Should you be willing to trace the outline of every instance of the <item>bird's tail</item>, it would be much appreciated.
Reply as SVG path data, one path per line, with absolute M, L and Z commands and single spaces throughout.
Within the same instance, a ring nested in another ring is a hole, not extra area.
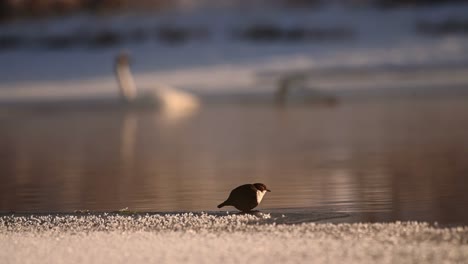
M 217 206 L 219 208 L 221 208 L 227 205 L 226 202 L 226 201 L 222 203 Z

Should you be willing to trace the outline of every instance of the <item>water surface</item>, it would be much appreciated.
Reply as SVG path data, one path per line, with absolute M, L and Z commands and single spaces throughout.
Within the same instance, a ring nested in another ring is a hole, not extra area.
M 135 211 L 217 211 L 216 205 L 225 199 L 231 189 L 241 184 L 252 182 L 263 182 L 272 190 L 263 201 L 259 209 L 277 213 L 331 211 L 359 213 L 359 221 L 422 220 L 468 224 L 468 98 L 434 98 L 355 102 L 344 102 L 335 106 L 301 106 L 278 108 L 268 105 L 216 105 L 203 108 L 189 117 L 172 116 L 153 111 L 58 111 L 7 113 L 3 110 L 0 115 L 0 212 L 72 212 L 76 210 L 112 211 L 127 207 Z

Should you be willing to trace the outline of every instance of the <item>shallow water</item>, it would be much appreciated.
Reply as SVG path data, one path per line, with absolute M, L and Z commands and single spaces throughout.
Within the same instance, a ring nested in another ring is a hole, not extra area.
M 296 213 L 302 217 L 312 212 L 322 211 L 358 213 L 357 221 L 421 220 L 452 224 L 468 224 L 468 98 L 441 98 L 437 99 L 411 99 L 359 102 L 344 102 L 334 106 L 290 107 L 281 109 L 266 105 L 226 105 L 210 106 L 190 115 L 170 115 L 149 111 L 133 111 L 79 110 L 10 113 L 0 112 L 1 127 L 0 132 L 0 212 L 72 212 L 76 210 L 112 211 L 127 207 L 134 211 L 217 211 L 216 205 L 224 200 L 232 188 L 247 182 L 263 182 L 271 189 L 258 209 L 276 213 Z

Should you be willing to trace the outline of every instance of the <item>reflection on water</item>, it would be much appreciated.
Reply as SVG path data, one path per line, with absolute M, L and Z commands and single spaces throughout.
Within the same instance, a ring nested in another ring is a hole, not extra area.
M 251 182 L 265 182 L 272 190 L 259 207 L 280 211 L 284 208 L 308 208 L 313 211 L 318 208 L 363 213 L 362 221 L 403 220 L 421 220 L 451 223 L 468 223 L 468 100 L 464 99 L 441 99 L 437 100 L 410 100 L 379 102 L 344 103 L 335 107 L 296 107 L 279 109 L 268 106 L 211 106 L 186 119 L 171 121 L 156 112 L 74 112 L 23 114 L 1 118 L 0 143 L 0 211 L 36 211 L 115 210 L 127 207 L 131 210 L 148 211 L 214 210 L 234 186 Z

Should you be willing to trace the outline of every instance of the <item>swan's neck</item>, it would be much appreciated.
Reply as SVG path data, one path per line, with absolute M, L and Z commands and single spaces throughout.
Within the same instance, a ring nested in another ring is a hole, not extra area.
M 117 78 L 119 85 L 121 97 L 126 101 L 131 101 L 135 99 L 137 92 L 134 80 L 132 75 L 128 64 L 117 64 L 116 67 L 116 72 Z

